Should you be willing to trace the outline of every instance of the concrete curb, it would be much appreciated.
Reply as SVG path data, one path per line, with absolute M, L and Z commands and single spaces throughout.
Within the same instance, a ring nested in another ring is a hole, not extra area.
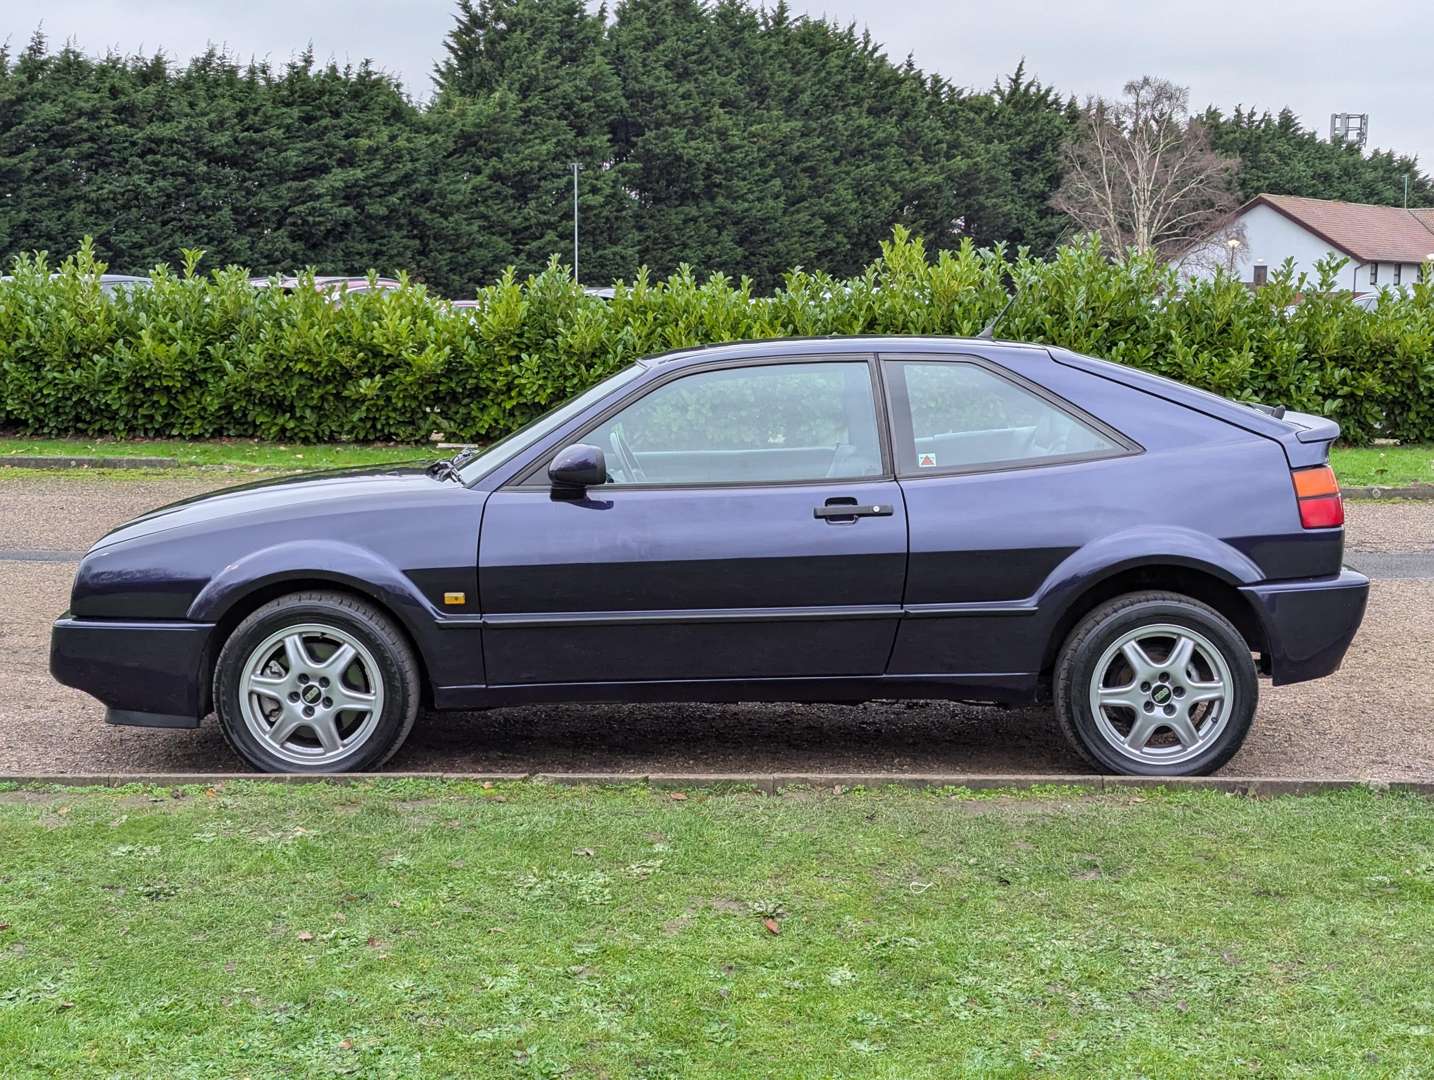
M 12 456 L 0 456 L 0 467 L 7 467 L 52 470 L 79 469 L 167 469 L 178 468 L 181 464 L 178 459 L 165 457 L 81 456 L 61 457 L 57 456 L 16 455 Z
M 1297 796 L 1349 790 L 1412 793 L 1434 798 L 1434 778 L 1408 781 L 1355 778 L 1305 779 L 1265 777 L 1144 777 L 1073 774 L 1038 775 L 1034 774 L 983 775 L 961 774 L 839 773 L 718 774 L 714 773 L 534 773 L 512 772 L 472 773 L 398 772 L 370 773 L 279 775 L 252 773 L 67 774 L 0 774 L 0 783 L 70 787 L 116 787 L 132 784 L 151 786 L 218 786 L 235 781 L 298 784 L 324 783 L 342 785 L 401 780 L 508 783 L 523 782 L 569 786 L 645 786 L 655 790 L 692 790 L 737 788 L 775 795 L 787 789 L 827 789 L 835 792 L 893 786 L 908 789 L 1026 790 L 1045 787 L 1077 787 L 1096 793 L 1165 788 L 1171 790 L 1211 790 L 1249 797 Z
M 1377 486 L 1355 487 L 1341 487 L 1341 492 L 1344 498 L 1377 500 L 1382 499 L 1403 499 L 1426 500 L 1434 499 L 1434 484 L 1419 484 L 1421 485 L 1386 487 Z

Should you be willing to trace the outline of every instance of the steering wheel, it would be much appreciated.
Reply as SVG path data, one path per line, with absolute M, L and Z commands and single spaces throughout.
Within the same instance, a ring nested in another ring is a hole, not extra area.
M 647 478 L 645 473 L 622 433 L 620 427 L 615 427 L 610 431 L 609 440 L 615 455 L 619 458 L 624 472 L 629 478 L 629 483 L 644 483 Z

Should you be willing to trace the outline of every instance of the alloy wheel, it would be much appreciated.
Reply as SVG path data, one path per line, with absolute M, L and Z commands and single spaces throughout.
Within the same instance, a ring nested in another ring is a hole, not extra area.
M 1226 727 L 1234 707 L 1234 680 L 1224 656 L 1205 636 L 1185 626 L 1161 623 L 1139 627 L 1122 635 L 1108 646 L 1095 665 L 1089 692 L 1090 708 L 1100 734 L 1118 754 L 1146 764 L 1173 765 L 1194 759 L 1212 746 Z
M 383 681 L 372 652 L 353 634 L 332 625 L 310 623 L 285 627 L 271 634 L 248 655 L 241 673 L 239 705 L 248 732 L 270 753 L 290 764 L 312 767 L 334 763 L 354 753 L 371 737 L 385 708 Z

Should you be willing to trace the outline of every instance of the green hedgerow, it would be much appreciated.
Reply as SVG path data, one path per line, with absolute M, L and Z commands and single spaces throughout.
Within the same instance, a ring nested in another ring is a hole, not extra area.
M 543 272 L 520 281 L 512 271 L 477 293 L 475 307 L 457 309 L 406 280 L 397 291 L 354 293 L 337 303 L 306 280 L 293 292 L 249 287 L 242 267 L 198 273 L 199 251 L 186 251 L 183 272 L 156 268 L 149 287 L 103 294 L 88 244 L 52 270 L 44 255 L 16 259 L 12 280 L 0 284 L 0 426 L 21 433 L 161 437 L 239 436 L 314 442 L 425 439 L 434 431 L 472 441 L 494 439 L 637 357 L 683 346 L 757 338 L 862 334 L 973 335 L 1006 301 L 1005 281 L 1015 280 L 1021 292 L 999 326 L 1001 337 L 1053 344 L 1140 367 L 1228 396 L 1331 416 L 1352 443 L 1383 436 L 1418 442 L 1434 439 L 1434 284 L 1420 283 L 1367 313 L 1334 288 L 1340 262 L 1330 259 L 1313 281 L 1285 266 L 1255 291 L 1222 274 L 1209 281 L 1182 283 L 1173 269 L 1146 258 L 1109 259 L 1094 241 L 1065 246 L 1048 260 L 966 245 L 929 256 L 921 241 L 899 228 L 861 277 L 843 280 L 796 268 L 772 297 L 753 297 L 750 284 L 715 275 L 701 282 L 685 269 L 657 283 L 642 272 L 609 300 L 586 295 L 555 258 Z

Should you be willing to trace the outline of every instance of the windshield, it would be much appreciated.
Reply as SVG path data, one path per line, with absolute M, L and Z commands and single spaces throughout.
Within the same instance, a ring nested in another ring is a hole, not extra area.
M 632 380 L 644 370 L 641 366 L 635 364 L 617 372 L 587 390 L 550 410 L 521 428 L 487 447 L 477 456 L 463 465 L 458 473 L 463 484 L 471 484 L 554 430 L 607 394 Z

